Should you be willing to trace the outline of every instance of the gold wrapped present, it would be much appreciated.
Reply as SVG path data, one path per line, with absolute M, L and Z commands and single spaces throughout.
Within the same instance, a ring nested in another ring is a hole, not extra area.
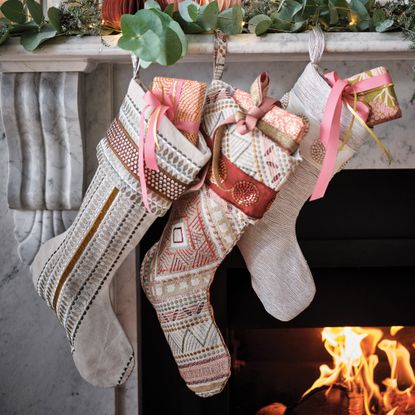
M 396 95 L 392 80 L 391 80 L 383 86 L 379 87 L 363 92 L 357 94 L 358 100 L 365 103 L 369 108 L 369 115 L 366 124 L 371 127 L 401 117 L 401 110 Z M 376 76 L 383 75 L 390 77 L 388 70 L 384 67 L 379 67 L 358 74 L 348 79 L 349 83 L 353 85 L 360 81 L 368 79 Z
M 196 145 L 198 141 L 198 134 L 206 92 L 207 85 L 205 83 L 192 80 L 184 80 L 162 77 L 154 77 L 151 91 L 161 98 L 161 104 L 164 101 L 173 107 L 173 116 L 171 120 L 176 127 L 194 144 Z

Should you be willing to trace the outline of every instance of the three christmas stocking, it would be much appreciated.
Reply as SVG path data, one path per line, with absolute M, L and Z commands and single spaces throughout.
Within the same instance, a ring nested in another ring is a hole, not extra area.
M 253 83 L 250 94 L 234 88 L 216 79 L 209 88 L 202 123 L 202 129 L 213 152 L 212 163 L 206 182 L 199 191 L 186 195 L 173 204 L 172 211 L 160 241 L 145 255 L 141 270 L 142 286 L 148 298 L 156 310 L 160 323 L 182 376 L 189 388 L 203 398 L 221 392 L 230 374 L 230 356 L 214 320 L 213 311 L 209 301 L 209 288 L 218 267 L 249 225 L 260 219 L 297 163 L 297 157 L 293 156 L 304 133 L 305 127 L 303 120 L 275 106 L 276 101 L 266 96 L 268 85 L 268 76 L 264 73 Z
M 305 309 L 313 299 L 315 288 L 311 272 L 297 242 L 295 226 L 297 217 L 303 205 L 312 195 L 312 200 L 321 197 L 334 172 L 339 171 L 353 156 L 364 142 L 373 134 L 364 124 L 371 126 L 392 119 L 400 117 L 400 111 L 389 75 L 383 67 L 360 74 L 345 81 L 340 80 L 336 73 L 329 74 L 326 79 L 320 74 L 317 65 L 310 63 L 289 93 L 283 99 L 288 111 L 308 119 L 309 129 L 300 147 L 302 161 L 281 190 L 276 199 L 261 221 L 254 226 L 250 226 L 238 244 L 252 277 L 252 285 L 267 311 L 276 318 L 285 321 L 292 319 Z M 340 144 L 339 137 L 348 142 L 344 145 Z
M 86 194 L 75 221 L 67 231 L 43 245 L 33 263 L 33 281 L 39 294 L 54 312 L 66 331 L 76 366 L 83 378 L 96 386 L 111 387 L 124 382 L 128 377 L 134 365 L 133 350 L 112 308 L 109 292 L 112 278 L 122 262 L 140 240 L 155 219 L 165 214 L 173 201 L 180 197 L 194 183 L 199 172 L 208 161 L 211 153 L 202 138 L 196 144 L 206 89 L 206 85 L 193 81 L 155 78 L 152 91 L 145 92 L 139 82 L 132 79 L 118 115 L 97 147 L 99 166 Z

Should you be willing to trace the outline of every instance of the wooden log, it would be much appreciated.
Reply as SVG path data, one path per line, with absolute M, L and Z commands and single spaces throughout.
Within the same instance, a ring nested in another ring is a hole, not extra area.
M 287 409 L 284 415 L 349 415 L 349 399 L 347 389 L 340 385 L 334 385 L 330 388 L 326 387 L 321 387 L 313 390 L 303 397 L 300 402 L 293 406 L 288 408 Z
M 390 406 L 393 408 L 397 407 L 398 408 L 394 414 L 395 415 L 415 415 L 415 393 L 413 390 L 410 395 L 403 394 L 399 394 L 395 393 L 389 398 L 390 402 Z
M 273 403 L 269 405 L 260 409 L 256 414 L 257 415 L 284 415 L 286 410 L 286 406 L 280 403 Z

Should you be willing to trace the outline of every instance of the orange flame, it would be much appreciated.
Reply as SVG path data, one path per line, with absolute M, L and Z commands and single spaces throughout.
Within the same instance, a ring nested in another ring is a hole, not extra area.
M 383 402 L 385 410 L 391 410 L 397 407 L 406 410 L 415 408 L 412 396 L 412 391 L 415 384 L 415 376 L 410 361 L 410 352 L 401 344 L 395 340 L 383 340 L 378 344 L 379 349 L 385 352 L 391 369 L 390 377 L 384 380 L 383 383 L 386 387 L 386 392 L 384 393 Z
M 415 375 L 410 362 L 410 352 L 402 344 L 395 340 L 382 339 L 384 331 L 374 328 L 350 327 L 325 327 L 322 332 L 322 338 L 325 348 L 332 358 L 334 366 L 324 364 L 320 366 L 320 376 L 306 393 L 323 386 L 329 387 L 327 394 L 331 387 L 336 384 L 346 387 L 349 397 L 360 397 L 362 404 L 361 415 L 372 415 L 381 413 L 387 415 L 395 415 L 411 413 L 415 413 L 415 391 Z M 385 352 L 391 370 L 389 377 L 382 382 L 386 387 L 386 391 L 381 393 L 380 388 L 375 381 L 375 370 L 379 362 L 377 348 Z M 401 330 L 404 326 L 393 326 L 390 330 L 392 337 Z

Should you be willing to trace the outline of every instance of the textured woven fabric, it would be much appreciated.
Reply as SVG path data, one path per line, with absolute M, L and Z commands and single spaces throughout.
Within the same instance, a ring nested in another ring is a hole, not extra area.
M 175 108 L 175 120 L 182 122 L 187 122 L 200 124 L 201 118 L 206 92 L 206 85 L 207 84 L 192 80 L 185 80 L 182 90 L 179 97 L 175 91 L 177 80 L 171 78 L 161 77 L 155 77 L 152 84 L 152 91 L 161 93 L 163 96 L 170 95 L 173 100 Z M 196 144 L 198 140 L 198 132 L 189 132 L 181 131 L 191 143 Z
M 81 375 L 93 385 L 110 387 L 123 383 L 128 377 L 134 365 L 133 350 L 112 309 L 109 297 L 109 289 L 112 277 L 128 254 L 138 243 L 156 217 L 164 215 L 170 207 L 172 201 L 180 197 L 194 181 L 196 176 L 209 159 L 210 153 L 202 138 L 198 148 L 192 144 L 165 117 L 161 121 L 157 132 L 158 146 L 156 155 L 159 171 L 145 171 L 149 194 L 149 212 L 143 205 L 138 174 L 138 160 L 139 124 L 141 112 L 145 105 L 143 100 L 144 92 L 140 85 L 132 80 L 118 115 L 99 144 L 97 150 L 99 167 L 87 191 L 79 212 L 72 226 L 63 234 L 47 242 L 41 249 L 35 259 L 32 270 L 34 283 L 39 294 L 54 312 L 65 329 L 72 350 L 75 363 Z
M 305 117 L 309 120 L 309 130 L 300 147 L 302 161 L 281 190 L 276 199 L 264 216 L 255 226 L 250 226 L 238 244 L 252 278 L 252 285 L 267 311 L 276 318 L 285 321 L 292 319 L 305 309 L 313 299 L 315 292 L 314 282 L 311 273 L 297 241 L 295 227 L 298 214 L 303 205 L 311 195 L 319 173 L 324 156 L 324 148 L 319 139 L 320 124 L 325 103 L 331 89 L 321 76 L 316 65 L 309 64 L 285 99 L 288 111 Z M 340 170 L 368 138 L 366 130 L 356 121 L 348 144 L 337 154 L 336 169 Z M 341 136 L 344 137 L 352 117 L 349 111 L 343 110 L 341 122 Z
M 212 308 L 209 302 L 209 288 L 217 268 L 249 225 L 255 222 L 255 217 L 261 217 L 297 163 L 296 159 L 283 150 L 272 140 L 256 129 L 244 135 L 239 135 L 234 124 L 225 127 L 221 147 L 221 158 L 219 171 L 220 183 L 215 182 L 211 170 L 208 179 L 200 191 L 184 196 L 173 204 L 172 211 L 161 239 L 146 255 L 143 261 L 141 273 L 143 289 L 156 310 L 160 323 L 182 376 L 189 388 L 200 396 L 205 397 L 219 393 L 225 385 L 230 374 L 230 357 L 220 332 L 214 321 Z M 221 81 L 214 81 L 209 89 L 203 117 L 202 128 L 210 144 L 217 126 L 240 109 L 233 99 L 234 89 Z

